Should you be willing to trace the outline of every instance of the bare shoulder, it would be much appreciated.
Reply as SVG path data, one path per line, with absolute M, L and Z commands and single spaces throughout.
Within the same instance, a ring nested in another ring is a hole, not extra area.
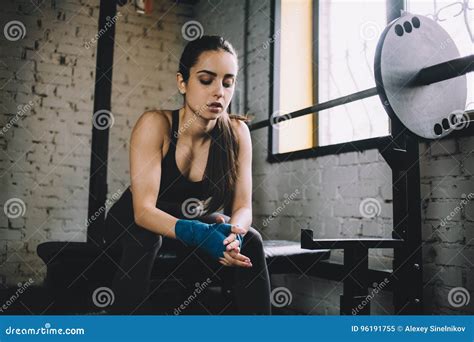
M 135 142 L 141 145 L 144 144 L 151 144 L 157 146 L 155 147 L 163 146 L 169 134 L 171 128 L 172 116 L 171 111 L 167 110 L 151 110 L 143 113 L 138 119 L 132 131 L 131 138 L 132 142 Z
M 151 110 L 143 113 L 138 119 L 133 129 L 132 133 L 132 137 L 137 134 L 142 135 L 146 135 L 150 137 L 155 137 L 159 139 L 167 136 L 171 128 L 172 120 L 172 112 L 168 110 Z
M 235 134 L 239 142 L 240 143 L 244 141 L 250 142 L 250 131 L 247 124 L 242 120 L 235 118 L 231 118 L 230 122 L 231 122 L 232 127 L 233 131 Z
M 171 111 L 167 110 L 151 110 L 149 111 L 145 111 L 138 119 L 136 123 L 135 128 L 143 126 L 147 127 L 160 128 L 168 131 L 171 126 L 171 122 L 172 120 L 171 116 Z

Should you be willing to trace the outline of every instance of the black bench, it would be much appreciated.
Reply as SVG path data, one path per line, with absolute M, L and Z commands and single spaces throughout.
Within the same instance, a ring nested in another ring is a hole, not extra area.
M 120 259 L 120 250 L 96 246 L 91 243 L 79 242 L 46 242 L 38 246 L 37 253 L 46 264 L 47 272 L 44 284 L 54 303 L 49 309 L 47 313 L 80 313 L 102 310 L 95 307 L 92 301 L 92 294 L 95 289 L 103 286 L 110 287 Z M 326 249 L 316 250 L 301 249 L 300 242 L 281 240 L 266 240 L 263 244 L 267 263 L 270 274 L 303 273 L 315 273 L 317 266 L 321 261 L 329 259 L 330 251 Z M 177 267 L 180 263 L 177 255 L 173 251 L 162 248 L 159 252 L 152 272 L 151 281 L 157 285 L 151 287 L 156 291 L 156 286 L 160 287 L 159 291 L 170 287 L 179 288 L 186 284 L 190 287 L 194 286 L 194 279 L 185 273 L 191 269 L 199 275 L 199 265 L 191 265 L 187 268 Z M 170 286 L 164 286 L 175 280 L 182 285 L 177 287 L 175 283 Z M 225 293 L 226 288 L 225 284 L 219 284 Z M 173 277 L 168 277 L 171 273 Z

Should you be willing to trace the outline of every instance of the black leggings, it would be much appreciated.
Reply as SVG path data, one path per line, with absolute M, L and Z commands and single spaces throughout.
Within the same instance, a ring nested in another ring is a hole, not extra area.
M 251 259 L 253 267 L 248 268 L 224 266 L 204 254 L 196 248 L 185 247 L 181 242 L 158 235 L 130 221 L 130 210 L 133 211 L 128 205 L 124 208 L 124 202 L 130 202 L 125 198 L 130 194 L 124 194 L 120 200 L 112 207 L 107 216 L 108 241 L 120 245 L 121 251 L 121 258 L 118 269 L 113 281 L 113 290 L 115 298 L 111 313 L 126 314 L 139 314 L 148 309 L 147 301 L 150 294 L 150 278 L 157 254 L 161 250 L 174 250 L 178 255 L 178 260 L 198 258 L 200 262 L 206 261 L 208 270 L 216 278 L 229 285 L 230 295 L 235 312 L 231 314 L 256 314 L 271 315 L 270 294 L 270 284 L 267 266 L 264 254 L 262 238 L 259 232 L 251 227 L 245 236 L 241 253 Z M 206 222 L 214 222 L 214 214 L 199 219 Z M 196 279 L 204 281 L 204 276 L 200 273 Z M 220 214 L 225 217 L 227 223 L 230 217 Z

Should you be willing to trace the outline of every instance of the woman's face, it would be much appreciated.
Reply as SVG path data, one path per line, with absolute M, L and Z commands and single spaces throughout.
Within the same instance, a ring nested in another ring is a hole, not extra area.
M 185 92 L 185 100 L 187 105 L 195 113 L 204 118 L 211 120 L 216 118 L 225 112 L 233 96 L 238 68 L 235 55 L 222 50 L 216 51 L 205 51 L 199 57 L 197 62 L 190 70 L 190 76 L 187 83 L 184 83 L 178 75 L 178 82 L 181 92 Z

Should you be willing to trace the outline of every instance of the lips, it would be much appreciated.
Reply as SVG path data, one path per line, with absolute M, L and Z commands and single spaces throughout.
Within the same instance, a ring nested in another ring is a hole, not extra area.
M 218 102 L 214 102 L 210 104 L 209 103 L 208 107 L 214 109 L 220 108 L 221 110 L 223 107 L 224 106 L 220 103 Z

